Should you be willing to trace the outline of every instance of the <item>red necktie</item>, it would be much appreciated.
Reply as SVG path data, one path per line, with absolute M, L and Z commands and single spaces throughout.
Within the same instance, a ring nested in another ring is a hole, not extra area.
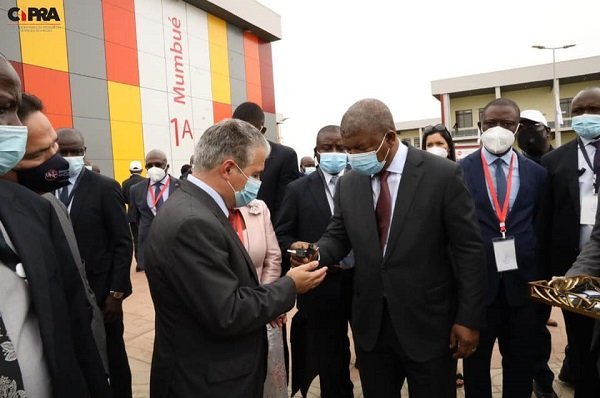
M 244 226 L 243 218 L 240 211 L 236 209 L 232 209 L 234 210 L 231 210 L 229 216 L 229 220 L 234 230 L 237 234 L 243 245 L 244 242 L 243 228 Z
M 391 221 L 391 196 L 387 180 L 390 174 L 388 171 L 379 172 L 380 186 L 380 192 L 375 210 L 378 227 L 381 248 L 383 252 L 385 246 Z

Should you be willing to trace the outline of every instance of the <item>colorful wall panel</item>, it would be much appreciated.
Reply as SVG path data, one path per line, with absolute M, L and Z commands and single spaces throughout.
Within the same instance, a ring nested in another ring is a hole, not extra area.
M 178 176 L 181 165 L 188 163 L 198 139 L 209 126 L 231 115 L 236 106 L 245 101 L 253 101 L 264 107 L 269 128 L 275 130 L 275 110 L 270 43 L 264 43 L 255 35 L 187 3 L 179 0 L 1 0 L 0 14 L 5 16 L 10 7 L 19 7 L 22 11 L 32 7 L 54 8 L 59 20 L 0 23 L 0 51 L 6 55 L 22 78 L 24 90 L 40 97 L 46 106 L 46 113 L 55 127 L 75 127 L 83 133 L 86 140 L 87 157 L 101 168 L 102 173 L 123 181 L 128 175 L 128 165 L 131 160 L 142 160 L 150 149 L 160 149 L 166 151 L 172 174 Z

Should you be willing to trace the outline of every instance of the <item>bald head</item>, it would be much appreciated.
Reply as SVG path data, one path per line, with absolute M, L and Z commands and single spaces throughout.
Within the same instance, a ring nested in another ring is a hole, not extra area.
M 343 116 L 340 128 L 343 137 L 353 135 L 359 133 L 377 134 L 380 138 L 386 133 L 390 131 L 395 131 L 395 127 L 392 115 L 388 107 L 382 102 L 376 99 L 364 99 L 357 102 L 350 107 Z
M 57 142 L 59 146 L 59 152 L 63 157 L 84 156 L 86 151 L 85 145 L 84 138 L 81 132 L 76 129 L 72 128 L 63 128 L 56 131 L 58 137 Z
M 168 163 L 166 155 L 162 150 L 154 149 L 147 153 L 145 160 L 145 168 L 148 169 L 152 167 L 156 167 L 161 168 L 166 170 Z
M 578 93 L 573 99 L 571 105 L 571 116 L 579 116 L 585 114 L 600 114 L 600 87 L 591 87 L 583 90 Z
M 0 114 L 0 125 L 22 125 L 17 115 L 17 110 L 21 101 L 21 82 L 19 76 L 11 65 L 4 56 L 0 56 L 0 108 L 3 110 Z

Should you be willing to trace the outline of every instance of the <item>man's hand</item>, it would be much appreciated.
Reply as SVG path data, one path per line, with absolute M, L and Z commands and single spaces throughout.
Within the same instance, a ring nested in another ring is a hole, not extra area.
M 317 260 L 318 256 L 318 247 L 317 250 L 313 256 L 309 257 L 298 257 L 291 253 L 290 258 L 292 267 L 296 267 L 300 265 L 308 263 L 308 262 Z M 298 241 L 300 242 L 295 242 L 290 246 L 290 250 L 307 249 L 310 244 L 306 242 Z
M 288 271 L 286 275 L 290 277 L 294 282 L 298 294 L 303 294 L 319 285 L 322 282 L 326 275 L 327 267 L 316 269 L 319 265 L 317 261 L 313 261 L 306 264 L 296 266 Z
M 122 317 L 123 313 L 122 306 L 122 299 L 117 299 L 113 297 L 110 293 L 105 300 L 102 310 L 105 323 L 111 323 Z
M 287 319 L 287 314 L 285 313 L 281 315 L 277 317 L 277 318 L 270 322 L 271 327 L 276 328 L 280 328 L 286 323 Z
M 453 358 L 467 358 L 475 352 L 479 343 L 479 331 L 463 326 L 456 324 L 452 326 L 450 337 L 450 348 L 453 352 Z

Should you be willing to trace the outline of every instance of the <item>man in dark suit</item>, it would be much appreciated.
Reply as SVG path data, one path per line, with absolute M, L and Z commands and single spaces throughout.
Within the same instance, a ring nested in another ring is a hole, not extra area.
M 297 153 L 291 148 L 268 140 L 270 147 L 270 153 L 265 162 L 264 170 L 261 176 L 262 183 L 258 195 L 258 199 L 263 200 L 267 205 L 270 211 L 273 224 L 275 224 L 280 210 L 287 185 L 299 177 Z M 251 102 L 246 102 L 239 105 L 235 110 L 232 117 L 238 119 L 245 121 L 251 124 L 264 134 L 266 131 L 264 124 L 265 118 L 264 113 L 260 106 Z M 285 272 L 284 266 L 281 272 Z
M 122 191 L 125 203 L 129 205 L 130 201 L 130 190 L 132 186 L 144 180 L 144 177 L 141 176 L 142 166 L 139 161 L 132 161 L 129 166 L 130 176 L 121 183 Z M 134 216 L 130 205 L 127 210 L 127 215 L 133 240 L 134 250 L 134 254 L 137 264 L 138 260 L 138 246 L 137 242 L 138 232 L 138 225 L 133 217 Z
M 15 146 L 15 127 L 21 125 L 17 112 L 21 97 L 21 85 L 17 73 L 0 53 L 0 106 L 4 111 L 0 113 L 0 199 L 0 261 L 0 324 L 3 353 L 0 357 L 0 374 L 15 388 L 30 396 L 47 396 L 110 397 L 110 392 L 99 355 L 90 330 L 91 310 L 87 308 L 83 285 L 56 215 L 50 203 L 26 188 L 4 180 L 16 181 L 18 172 L 11 171 L 24 156 L 28 132 L 22 128 L 20 145 Z M 12 349 L 14 359 L 7 360 Z
M 528 282 L 539 278 L 535 221 L 538 214 L 546 173 L 543 168 L 513 150 L 514 134 L 519 125 L 520 111 L 518 105 L 511 100 L 499 98 L 489 103 L 484 109 L 481 123 L 483 148 L 468 156 L 460 162 L 464 169 L 466 183 L 474 200 L 486 251 L 487 275 L 487 294 L 485 300 L 487 307 L 487 325 L 481 329 L 480 346 L 476 353 L 464 361 L 466 397 L 491 397 L 490 362 L 495 341 L 498 340 L 503 359 L 503 394 L 507 397 L 531 397 L 533 380 L 534 334 L 537 327 L 534 304 L 528 297 Z
M 162 206 L 179 186 L 179 180 L 168 173 L 169 167 L 165 152 L 156 149 L 148 152 L 145 159 L 145 166 L 149 178 L 143 180 L 130 189 L 129 208 L 132 220 L 138 227 L 138 235 L 135 244 L 139 249 L 136 268 L 136 272 L 144 271 L 145 267 L 144 254 L 146 239 L 152 223 L 157 213 Z
M 397 136 L 391 112 L 381 101 L 367 98 L 352 105 L 342 118 L 341 133 L 352 169 L 339 180 L 336 190 L 334 214 L 325 234 L 317 243 L 320 250 L 320 262 L 325 265 L 338 264 L 350 250 L 354 250 L 355 261 L 352 312 L 352 329 L 359 362 L 362 387 L 365 397 L 398 397 L 404 380 L 408 380 L 411 397 L 455 397 L 456 357 L 466 357 L 476 350 L 478 339 L 478 329 L 483 326 L 484 314 L 483 302 L 485 273 L 483 251 L 473 203 L 463 181 L 461 168 L 453 162 L 401 144 Z M 307 247 L 307 243 L 297 242 L 291 248 Z M 293 265 L 301 262 L 294 256 Z
M 594 223 L 594 211 L 597 206 L 597 198 L 598 186 L 593 181 L 600 181 L 600 155 L 599 144 L 600 132 L 585 127 L 578 121 L 600 113 L 600 88 L 584 89 L 574 97 L 571 106 L 571 113 L 574 121 L 573 128 L 577 134 L 577 138 L 554 150 L 542 158 L 542 164 L 548 171 L 547 191 L 544 196 L 542 211 L 541 244 L 543 256 L 542 266 L 546 277 L 564 275 L 590 238 Z M 592 337 L 593 323 L 592 319 L 567 311 L 563 311 L 568 339 L 568 358 L 565 362 L 574 385 L 576 398 L 597 396 L 600 386 L 600 380 L 593 370 L 593 360 L 589 349 Z
M 316 270 L 316 261 L 289 271 L 286 276 L 270 284 L 260 285 L 254 265 L 228 218 L 231 210 L 243 205 L 256 197 L 256 191 L 247 188 L 250 177 L 259 177 L 269 146 L 257 129 L 241 120 L 227 119 L 209 128 L 201 137 L 196 147 L 193 171 L 159 212 L 151 227 L 146 249 L 146 271 L 156 312 L 156 333 L 151 374 L 150 391 L 151 397 L 262 397 L 266 371 L 267 342 L 265 325 L 292 308 L 296 295 L 316 286 L 324 279 L 327 267 Z
M 104 316 L 111 387 L 114 397 L 132 397 L 131 376 L 123 336 L 123 322 L 122 301 L 131 293 L 130 268 L 132 257 L 132 243 L 121 188 L 116 181 L 86 169 L 83 165 L 85 147 L 83 135 L 75 129 L 60 129 L 58 133 L 59 152 L 70 164 L 70 184 L 56 192 L 57 196 L 68 208 L 81 255 L 84 261 L 89 282 Z
M 314 376 L 319 375 L 321 396 L 325 398 L 334 397 L 353 397 L 353 387 L 349 373 L 350 351 L 348 335 L 348 325 L 351 309 L 353 264 L 342 263 L 331 269 L 324 282 L 317 288 L 305 294 L 298 296 L 297 305 L 298 311 L 292 322 L 292 395 L 299 389 L 305 397 Z M 333 212 L 336 182 L 344 173 L 347 161 L 339 126 L 325 126 L 318 132 L 314 151 L 319 165 L 317 171 L 295 181 L 288 185 L 276 226 L 276 230 L 282 253 L 294 242 L 299 240 L 311 242 L 316 241 L 322 236 L 326 229 Z

